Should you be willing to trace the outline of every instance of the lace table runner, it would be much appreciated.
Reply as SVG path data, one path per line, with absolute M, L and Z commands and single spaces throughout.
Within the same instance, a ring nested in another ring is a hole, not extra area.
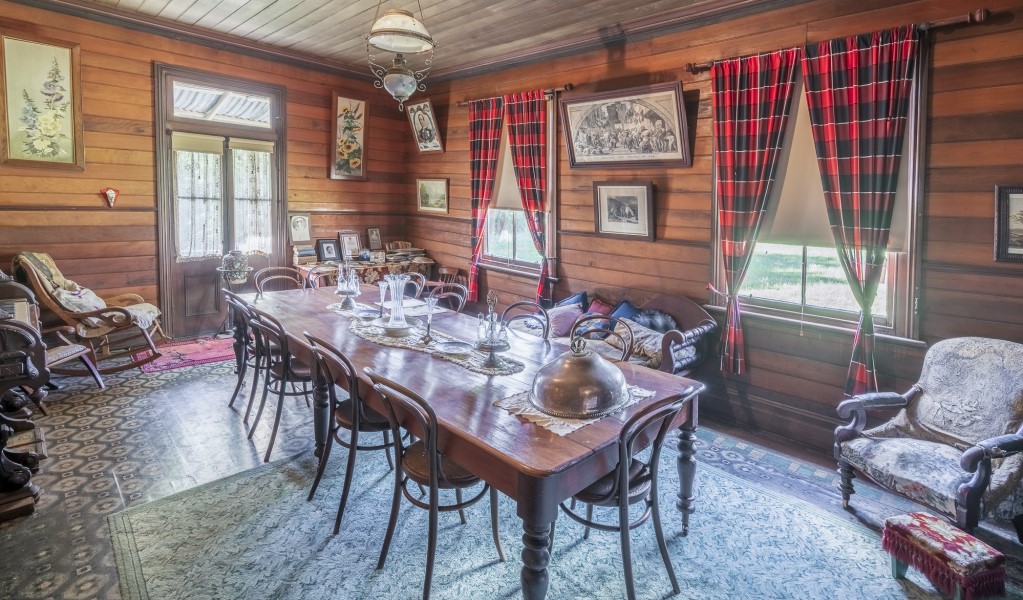
M 404 316 L 410 316 L 425 317 L 428 312 L 428 307 L 421 301 L 416 301 L 420 304 L 404 305 Z M 341 303 L 335 303 L 327 306 L 327 309 L 342 315 L 352 317 L 354 312 L 341 309 Z M 379 303 L 375 303 L 371 305 L 356 302 L 356 310 L 368 310 L 379 311 Z M 450 310 L 436 305 L 433 310 L 434 315 L 450 312 Z M 415 299 L 405 299 L 408 302 Z
M 440 342 L 463 341 L 435 330 L 431 332 L 431 345 L 424 345 L 421 341 L 426 329 L 415 327 L 409 335 L 402 337 L 392 337 L 385 334 L 384 329 L 372 323 L 353 320 L 350 325 L 350 331 L 361 338 L 385 346 L 408 349 L 426 353 L 461 366 L 474 372 L 486 375 L 509 375 L 524 371 L 525 364 L 512 358 L 500 357 L 502 365 L 497 368 L 487 368 L 483 366 L 490 354 L 474 350 L 464 355 L 453 355 L 442 352 L 436 347 Z
M 557 417 L 544 413 L 535 408 L 529 401 L 529 392 L 522 392 L 497 401 L 495 405 L 517 415 L 558 435 L 565 436 L 585 426 L 597 421 L 604 417 L 586 419 L 577 419 Z M 656 392 L 630 385 L 628 389 L 630 393 L 630 398 L 617 412 L 621 411 L 644 399 L 652 397 Z

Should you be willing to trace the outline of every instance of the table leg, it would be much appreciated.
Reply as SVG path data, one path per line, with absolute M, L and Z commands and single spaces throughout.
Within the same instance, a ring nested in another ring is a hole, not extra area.
M 521 579 L 522 595 L 525 600 L 542 600 L 546 598 L 549 582 L 549 578 L 547 569 L 550 557 L 549 551 L 551 527 L 550 522 L 534 522 L 528 519 L 523 519 L 524 533 L 522 538 L 524 546 L 521 555 L 523 566 L 521 572 Z
M 326 443 L 331 442 L 328 438 L 331 415 L 329 409 L 328 380 L 320 369 L 314 369 L 314 375 L 312 384 L 313 414 L 315 445 L 314 455 L 319 458 L 324 451 Z
M 680 484 L 678 499 L 676 506 L 682 514 L 682 535 L 687 536 L 689 528 L 689 517 L 695 510 L 694 506 L 695 496 L 693 490 L 696 471 L 695 451 L 696 429 L 695 416 L 680 427 L 679 433 L 677 466 Z

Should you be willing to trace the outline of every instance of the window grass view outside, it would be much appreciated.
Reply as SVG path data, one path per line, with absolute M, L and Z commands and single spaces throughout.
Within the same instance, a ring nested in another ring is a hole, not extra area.
M 484 254 L 492 258 L 539 265 L 541 260 L 540 254 L 536 251 L 535 246 L 527 226 L 524 213 L 520 210 L 492 209 L 488 210 Z
M 806 247 L 806 265 L 805 290 L 803 284 L 803 246 L 758 243 L 739 294 L 744 297 L 758 298 L 814 307 L 853 312 L 858 316 L 860 309 L 856 303 L 839 260 L 837 252 L 834 248 Z M 873 307 L 873 315 L 883 318 L 887 316 L 887 280 L 883 276 Z

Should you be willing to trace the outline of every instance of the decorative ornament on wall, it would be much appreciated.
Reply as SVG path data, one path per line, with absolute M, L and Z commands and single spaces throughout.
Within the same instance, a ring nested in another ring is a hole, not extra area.
M 99 192 L 106 200 L 110 208 L 113 208 L 118 197 L 120 193 L 117 189 L 111 187 L 107 187 Z

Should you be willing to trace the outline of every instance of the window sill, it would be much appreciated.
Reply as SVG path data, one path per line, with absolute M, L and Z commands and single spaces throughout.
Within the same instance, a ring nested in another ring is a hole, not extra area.
M 478 263 L 478 267 L 484 269 L 525 278 L 538 278 L 540 275 L 540 269 L 488 261 L 481 259 Z

